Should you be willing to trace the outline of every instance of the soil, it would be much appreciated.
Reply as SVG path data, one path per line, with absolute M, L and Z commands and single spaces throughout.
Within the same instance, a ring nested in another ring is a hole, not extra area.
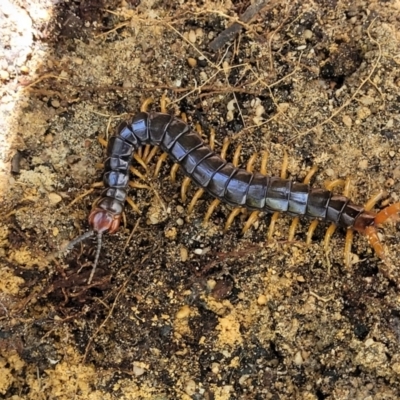
M 166 98 L 168 112 L 184 117 L 209 140 L 215 130 L 215 150 L 219 152 L 225 140 L 231 140 L 226 157 L 230 160 L 241 145 L 239 163 L 244 169 L 251 155 L 259 154 L 253 169 L 261 169 L 261 154 L 266 151 L 268 174 L 280 175 L 287 155 L 286 176 L 301 182 L 314 165 L 319 168 L 310 181 L 314 187 L 323 187 L 327 181 L 339 180 L 333 191 L 343 193 L 343 182 L 350 177 L 349 197 L 361 205 L 380 190 L 385 191 L 375 206 L 376 211 L 400 200 L 400 1 L 345 1 L 339 0 L 267 1 L 236 35 L 224 37 L 218 51 L 209 45 L 250 7 L 250 1 L 164 1 L 149 0 L 104 1 L 2 0 L 0 11 L 0 122 L 2 139 L 0 145 L 0 399 L 192 399 L 218 400 L 241 399 L 400 399 L 400 225 L 395 219 L 378 230 L 389 256 L 386 264 L 376 255 L 365 237 L 355 233 L 348 266 L 343 257 L 346 232 L 338 228 L 326 246 L 323 241 L 328 225 L 320 222 L 309 245 L 305 242 L 310 221 L 301 220 L 293 238 L 288 239 L 292 216 L 280 215 L 268 240 L 271 215 L 260 215 L 253 228 L 241 233 L 249 214 L 242 210 L 226 232 L 224 226 L 233 208 L 220 203 L 206 225 L 202 222 L 212 199 L 203 194 L 190 215 L 187 208 L 197 188 L 190 184 L 185 202 L 181 199 L 182 174 L 171 180 L 172 161 L 166 160 L 155 175 L 159 151 L 145 168 L 134 159 L 136 187 L 128 192 L 141 214 L 126 206 L 124 225 L 116 234 L 103 236 L 100 260 L 92 282 L 87 284 L 97 247 L 92 237 L 66 252 L 67 243 L 89 229 L 87 216 L 102 188 L 91 186 L 101 180 L 105 150 L 98 138 L 108 139 L 118 124 L 138 112 L 145 99 L 154 99 L 147 109 L 161 111 L 161 98 Z

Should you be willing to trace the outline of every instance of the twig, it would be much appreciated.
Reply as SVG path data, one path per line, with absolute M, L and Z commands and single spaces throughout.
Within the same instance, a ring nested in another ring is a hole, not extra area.
M 229 41 L 235 38 L 238 33 L 239 33 L 243 26 L 241 23 L 248 23 L 256 14 L 260 12 L 263 7 L 270 1 L 268 0 L 256 0 L 256 2 L 248 7 L 244 13 L 240 16 L 239 21 L 241 22 L 235 22 L 222 32 L 209 44 L 209 48 L 213 51 L 217 51 Z

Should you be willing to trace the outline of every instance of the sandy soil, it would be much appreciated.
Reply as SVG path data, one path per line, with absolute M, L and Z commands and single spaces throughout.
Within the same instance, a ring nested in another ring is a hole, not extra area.
M 338 229 L 325 250 L 323 242 L 327 224 L 319 224 L 311 245 L 304 244 L 310 221 L 301 221 L 293 240 L 287 240 L 292 218 L 283 215 L 277 220 L 271 241 L 266 239 L 272 217 L 263 214 L 246 234 L 240 233 L 249 214 L 241 213 L 226 233 L 223 228 L 231 209 L 221 204 L 204 227 L 202 221 L 212 200 L 204 195 L 189 216 L 186 209 L 196 190 L 191 184 L 186 203 L 179 195 L 183 177 L 178 171 L 176 182 L 170 182 L 171 163 L 167 161 L 154 177 L 158 153 L 145 169 L 135 161 L 134 166 L 146 177 L 131 179 L 148 187 L 129 192 L 142 213 L 126 209 L 126 226 L 115 235 L 104 235 L 99 267 L 91 285 L 87 284 L 96 245 L 90 238 L 70 252 L 61 251 L 69 241 L 88 229 L 87 215 L 100 190 L 90 186 L 101 180 L 104 149 L 97 138 L 108 138 L 120 121 L 137 112 L 146 97 L 155 99 L 150 108 L 159 111 L 162 94 L 168 97 L 170 113 L 185 113 L 190 124 L 201 126 L 206 140 L 214 128 L 217 152 L 228 137 L 231 141 L 227 156 L 230 160 L 241 144 L 240 164 L 244 167 L 252 153 L 268 152 L 268 173 L 280 174 L 285 153 L 288 157 L 287 176 L 301 181 L 315 164 L 318 168 L 311 185 L 322 187 L 326 181 L 351 178 L 351 198 L 362 205 L 378 190 L 386 191 L 376 208 L 400 201 L 400 1 L 270 1 L 236 36 L 214 52 L 209 44 L 246 11 L 249 2 L 166 2 L 151 0 L 99 1 L 3 0 L 0 6 L 0 119 L 2 138 L 0 145 L 0 274 L 0 398 L 13 399 L 316 399 L 400 399 L 400 226 L 392 222 L 379 231 L 393 262 L 388 269 L 374 253 L 364 237 L 355 234 L 349 267 L 344 262 L 345 231 Z M 259 156 L 254 168 L 261 168 Z

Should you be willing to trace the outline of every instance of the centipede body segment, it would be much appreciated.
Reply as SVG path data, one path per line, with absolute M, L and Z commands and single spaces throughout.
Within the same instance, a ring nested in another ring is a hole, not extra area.
M 104 187 L 99 199 L 95 202 L 89 217 L 89 224 L 99 236 L 106 232 L 113 233 L 118 230 L 127 197 L 127 188 L 129 184 L 129 173 L 132 169 L 131 162 L 134 152 L 146 145 L 158 146 L 179 166 L 185 175 L 200 188 L 190 206 L 190 211 L 199 197 L 206 193 L 215 198 L 211 210 L 221 201 L 237 208 L 227 220 L 234 218 L 242 207 L 253 212 L 246 229 L 254 222 L 259 212 L 272 213 L 284 213 L 297 217 L 303 216 L 311 219 L 325 221 L 366 235 L 379 257 L 386 260 L 385 251 L 379 240 L 376 227 L 400 210 L 400 203 L 395 204 L 376 214 L 362 206 L 354 204 L 347 196 L 335 195 L 329 189 L 312 188 L 309 183 L 309 178 L 302 183 L 287 179 L 284 175 L 277 177 L 266 175 L 266 158 L 262 163 L 262 172 L 253 172 L 252 160 L 246 169 L 237 168 L 238 154 L 232 163 L 225 160 L 224 154 L 220 155 L 214 152 L 213 148 L 205 143 L 197 131 L 191 130 L 188 124 L 179 118 L 163 113 L 141 111 L 129 121 L 121 123 L 114 136 L 110 138 L 107 147 L 107 158 L 105 162 L 103 179 Z M 149 161 L 155 154 L 147 147 L 140 157 Z M 185 197 L 188 183 L 187 179 L 185 187 L 182 197 Z M 295 228 L 291 228 L 292 236 Z

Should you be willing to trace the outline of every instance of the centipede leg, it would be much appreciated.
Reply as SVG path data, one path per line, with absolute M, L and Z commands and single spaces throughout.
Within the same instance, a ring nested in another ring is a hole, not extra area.
M 178 163 L 174 164 L 171 168 L 170 172 L 170 176 L 171 182 L 175 183 L 176 181 L 176 177 L 177 171 L 178 171 L 180 167 Z
M 132 166 L 130 166 L 129 169 L 131 173 L 135 175 L 139 178 L 143 180 L 146 180 L 146 177 L 138 170 Z
M 183 182 L 181 186 L 181 196 L 182 202 L 185 202 L 187 197 L 187 192 L 190 186 L 191 182 L 191 181 L 189 177 L 185 177 Z M 197 202 L 202 196 L 204 192 L 204 190 L 202 189 L 198 189 L 192 199 L 188 208 L 188 215 L 190 215 L 193 210 Z M 214 147 L 215 139 L 215 131 L 211 130 L 210 136 L 214 138 L 209 143 L 211 149 L 214 150 L 213 145 Z M 199 134 L 199 135 L 203 136 L 203 131 L 200 124 L 198 122 L 196 125 L 196 130 Z
M 137 206 L 131 198 L 127 197 L 126 200 L 129 205 L 130 205 L 133 210 L 139 214 L 141 214 L 139 207 Z
M 387 207 L 378 213 L 375 218 L 375 223 L 376 225 L 380 225 L 387 221 L 388 219 L 393 218 L 393 216 L 399 213 L 400 213 L 400 202 L 391 205 Z
M 226 231 L 230 228 L 236 217 L 237 216 L 241 213 L 242 213 L 242 209 L 241 207 L 237 207 L 232 210 L 227 219 L 224 230 Z M 242 147 L 242 146 L 243 145 L 239 144 L 235 151 L 233 158 L 232 163 L 235 167 L 238 167 L 240 160 L 240 155 Z
M 250 228 L 250 227 L 254 225 L 258 218 L 260 213 L 260 211 L 253 211 L 250 215 L 245 224 L 242 230 L 243 234 L 247 232 Z M 267 175 L 267 171 L 268 153 L 265 151 L 262 152 L 261 164 L 260 173 L 264 175 Z
M 99 143 L 104 147 L 107 147 L 108 142 L 103 138 L 99 136 L 98 139 Z
M 207 225 L 212 214 L 221 202 L 219 199 L 214 199 L 209 206 L 203 220 L 203 226 L 205 226 Z
M 267 236 L 267 240 L 272 240 L 276 222 L 278 220 L 280 213 L 278 212 L 274 212 L 271 218 Z M 287 175 L 288 157 L 286 151 L 284 151 L 284 155 L 281 172 L 280 176 L 282 179 L 286 179 Z
M 243 212 L 242 208 L 238 207 L 237 207 L 233 209 L 227 219 L 224 229 L 225 232 L 228 231 L 234 221 L 234 220 L 236 217 L 237 216 Z
M 351 230 L 347 230 L 346 235 L 345 241 L 344 256 L 344 262 L 346 266 L 349 266 L 351 255 L 351 249 L 353 238 L 353 234 Z M 348 197 L 350 193 L 350 186 L 351 182 L 348 177 L 344 182 L 342 179 L 337 179 L 331 182 L 326 185 L 326 189 L 332 191 L 333 188 L 340 185 L 344 185 L 343 194 L 344 196 Z M 329 252 L 329 244 L 332 236 L 336 230 L 337 227 L 336 224 L 332 223 L 327 230 L 325 234 L 323 244 L 325 253 L 328 254 Z
M 146 145 L 146 146 L 139 148 L 137 152 L 140 158 L 145 159 L 150 151 L 151 146 L 150 145 Z M 144 100 L 140 108 L 140 111 L 143 112 L 147 112 L 149 107 L 154 101 L 153 99 L 149 97 Z
M 87 196 L 92 193 L 93 193 L 94 189 L 92 185 L 92 188 L 86 191 L 80 195 L 78 196 L 68 204 L 68 207 L 70 207 L 79 201 L 83 198 Z
M 133 181 L 130 180 L 128 183 L 129 186 L 133 188 L 140 189 L 152 190 L 153 189 L 149 186 L 148 185 Z
M 180 167 L 178 163 L 175 163 L 172 167 L 170 172 L 170 176 L 171 182 L 175 183 L 176 181 L 176 175 Z M 180 116 L 181 119 L 186 123 L 187 123 L 187 117 L 185 113 L 182 113 Z
M 156 166 L 154 172 L 154 177 L 157 177 L 161 169 L 163 162 L 165 162 L 168 158 L 168 154 L 164 152 L 165 153 L 161 154 L 157 161 Z
M 300 219 L 299 217 L 295 217 L 292 221 L 291 225 L 289 229 L 288 241 L 290 242 L 293 241 L 297 227 L 299 223 Z M 307 174 L 303 181 L 304 184 L 309 184 L 311 179 L 314 175 L 318 169 L 316 165 L 314 165 Z
M 207 225 L 212 214 L 221 202 L 219 199 L 214 199 L 210 205 L 209 206 L 203 220 L 203 226 L 207 226 Z M 230 144 L 230 140 L 227 138 L 225 138 L 223 144 L 220 155 L 221 155 L 221 158 L 226 159 L 227 150 L 228 150 Z M 215 141 L 212 138 L 210 141 L 211 144 L 211 140 Z
M 145 160 L 144 160 L 146 165 L 150 164 L 151 161 L 154 157 L 158 151 L 160 147 L 154 146 Z

